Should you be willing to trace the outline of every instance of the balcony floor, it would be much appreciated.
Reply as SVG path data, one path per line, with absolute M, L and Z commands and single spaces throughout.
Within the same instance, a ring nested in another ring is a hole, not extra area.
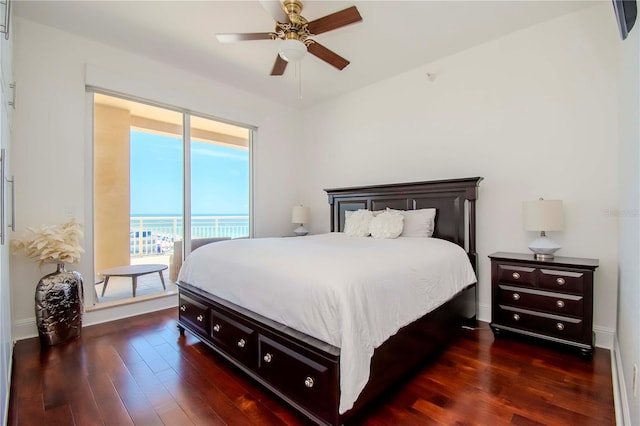
M 102 288 L 102 283 L 96 284 L 95 289 L 98 297 L 97 304 L 104 303 L 113 302 L 132 298 L 132 279 L 127 277 L 110 277 L 108 285 L 104 297 L 101 296 Z M 138 277 L 137 283 L 136 298 L 170 292 L 174 292 L 177 290 L 175 282 L 169 280 L 169 270 L 167 269 L 162 272 L 167 289 L 163 289 L 160 279 L 157 273 L 148 274 Z M 161 255 L 157 256 L 131 257 L 131 265 L 144 264 L 162 264 L 169 265 L 169 255 Z

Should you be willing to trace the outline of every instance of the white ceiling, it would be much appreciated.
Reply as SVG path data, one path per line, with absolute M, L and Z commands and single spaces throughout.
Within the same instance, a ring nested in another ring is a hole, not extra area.
M 340 72 L 312 55 L 306 55 L 302 63 L 302 99 L 298 99 L 298 82 L 294 66 L 289 66 L 283 77 L 269 76 L 276 56 L 278 41 L 267 40 L 220 44 L 215 37 L 215 33 L 252 32 L 268 32 L 274 29 L 274 21 L 258 1 L 69 1 L 50 0 L 46 1 L 16 1 L 13 7 L 16 16 L 48 25 L 151 58 L 260 95 L 285 105 L 303 107 L 349 92 L 507 34 L 606 0 L 534 1 L 455 1 L 357 1 L 305 0 L 302 15 L 311 21 L 353 5 L 357 6 L 363 21 L 312 38 L 352 62 Z

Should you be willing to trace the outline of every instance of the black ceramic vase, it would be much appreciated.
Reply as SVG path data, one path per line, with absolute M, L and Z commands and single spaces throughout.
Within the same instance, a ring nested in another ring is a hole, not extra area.
M 45 346 L 55 345 L 80 336 L 82 325 L 83 301 L 83 284 L 81 275 L 74 271 L 66 271 L 64 263 L 58 263 L 56 272 L 47 275 L 41 278 L 36 288 L 35 297 L 35 309 L 37 326 L 41 344 Z

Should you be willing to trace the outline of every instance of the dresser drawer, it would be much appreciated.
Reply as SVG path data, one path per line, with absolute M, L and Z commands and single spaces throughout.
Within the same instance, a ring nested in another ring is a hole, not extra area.
M 183 294 L 180 294 L 179 305 L 179 319 L 191 325 L 199 332 L 205 335 L 209 335 L 209 310 L 207 306 Z
M 324 365 L 290 349 L 265 336 L 259 335 L 259 374 L 290 397 L 308 407 L 317 407 L 321 414 L 330 410 L 330 402 L 326 397 L 331 378 L 331 365 Z
M 214 342 L 222 349 L 246 365 L 253 368 L 257 365 L 257 333 L 253 330 L 237 321 L 230 316 L 212 309 L 211 314 L 210 334 Z
M 558 291 L 582 294 L 584 290 L 584 273 L 580 272 L 565 271 L 561 270 L 545 269 L 540 269 L 540 279 L 539 286 L 542 288 Z
M 572 340 L 581 340 L 584 332 L 582 319 L 566 317 L 562 316 L 542 313 L 500 305 L 498 311 L 498 316 L 497 323 L 514 327 L 563 339 Z
M 535 286 L 536 284 L 536 268 L 519 266 L 504 264 L 498 264 L 497 269 L 498 281 L 502 283 L 511 283 L 520 285 Z
M 509 305 L 515 307 L 532 309 L 560 315 L 566 315 L 578 317 L 583 317 L 583 296 L 536 290 L 524 287 L 517 287 L 505 285 L 500 285 L 498 292 L 498 302 L 502 305 Z
M 580 354 L 586 358 L 591 357 L 593 349 L 593 297 L 594 273 L 599 264 L 597 259 L 576 258 L 559 256 L 549 259 L 537 259 L 532 254 L 501 252 L 496 252 L 489 256 L 491 260 L 492 301 L 491 310 L 492 319 L 491 326 L 497 338 L 503 331 L 513 334 L 521 334 L 568 345 L 580 350 Z

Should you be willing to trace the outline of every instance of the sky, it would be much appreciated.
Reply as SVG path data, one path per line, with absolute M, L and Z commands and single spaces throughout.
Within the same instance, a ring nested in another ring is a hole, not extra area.
M 182 139 L 131 130 L 130 150 L 131 215 L 181 215 L 183 186 L 182 181 Z M 226 215 L 237 214 L 248 215 L 249 207 L 249 159 L 248 150 L 200 142 L 192 141 L 191 145 L 192 193 L 192 215 Z

